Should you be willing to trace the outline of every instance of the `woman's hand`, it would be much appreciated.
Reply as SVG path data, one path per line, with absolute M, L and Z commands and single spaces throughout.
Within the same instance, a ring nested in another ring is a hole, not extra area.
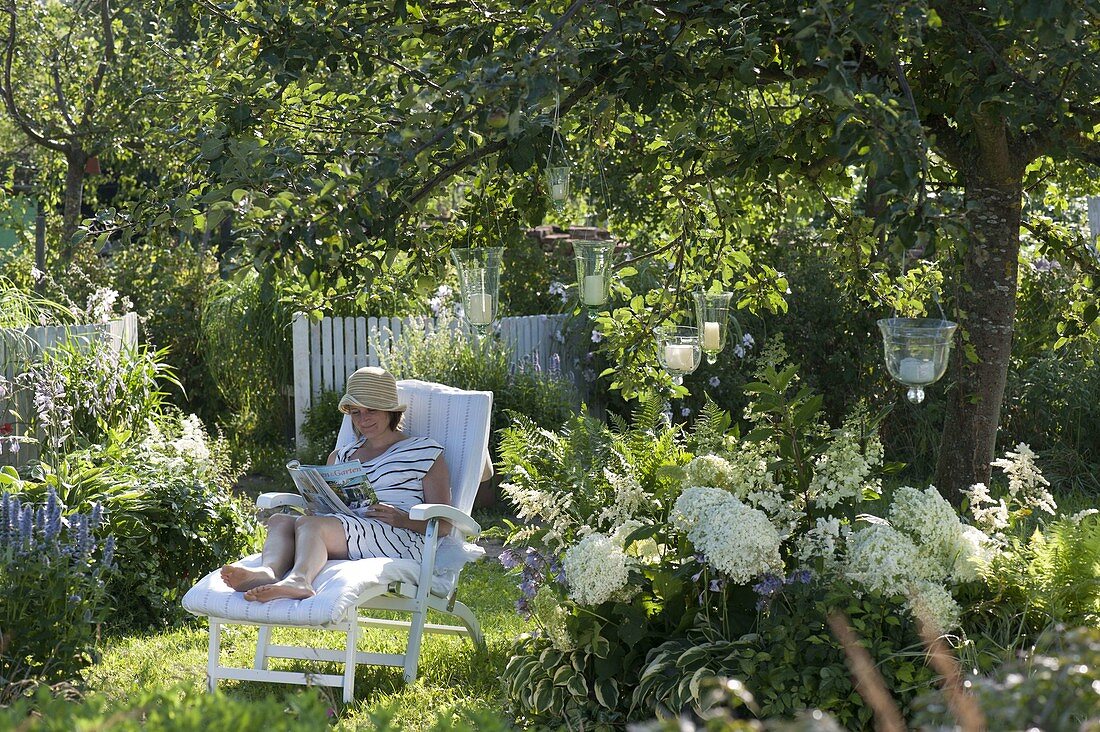
M 391 525 L 397 528 L 410 528 L 408 514 L 405 512 L 391 505 L 383 503 L 377 503 L 370 506 L 366 509 L 366 516 L 383 522 Z

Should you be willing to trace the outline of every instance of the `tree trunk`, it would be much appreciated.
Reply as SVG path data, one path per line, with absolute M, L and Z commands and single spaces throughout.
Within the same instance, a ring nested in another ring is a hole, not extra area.
M 964 175 L 965 199 L 970 230 L 957 302 L 962 333 L 957 333 L 951 368 L 954 384 L 949 391 L 947 411 L 941 439 L 935 484 L 946 498 L 957 505 L 961 502 L 962 491 L 975 483 L 989 483 L 1010 357 L 1016 302 L 1022 183 L 1019 175 L 1000 176 L 996 182 L 976 174 Z M 968 340 L 978 360 L 972 363 L 966 356 Z
M 88 156 L 82 148 L 66 152 L 66 170 L 64 194 L 61 239 L 60 244 L 63 263 L 67 263 L 71 258 L 73 251 L 72 239 L 81 220 L 81 213 L 84 175 Z

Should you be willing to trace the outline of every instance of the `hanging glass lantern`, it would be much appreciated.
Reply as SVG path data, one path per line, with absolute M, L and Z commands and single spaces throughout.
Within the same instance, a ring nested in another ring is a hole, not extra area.
M 479 248 L 451 249 L 451 256 L 458 269 L 465 318 L 474 331 L 480 336 L 487 335 L 498 311 L 499 279 L 502 261 L 503 247 L 480 247 Z
M 958 324 L 947 320 L 920 318 L 890 318 L 878 320 L 878 325 L 883 336 L 885 360 L 888 371 L 893 379 L 909 387 L 907 397 L 914 405 L 924 401 L 924 387 L 933 384 L 943 376 L 947 367 L 953 336 Z
M 682 385 L 684 375 L 692 373 L 697 369 L 701 361 L 701 349 L 698 329 L 691 326 L 661 326 L 655 329 L 658 351 L 658 359 L 662 366 L 671 375 L 674 384 Z
M 570 184 L 571 166 L 565 164 L 546 168 L 546 181 L 548 194 L 553 207 L 557 210 L 562 210 L 570 194 Z
M 588 308 L 589 317 L 594 318 L 599 307 L 604 305 L 609 300 L 609 280 L 614 251 L 614 242 L 606 240 L 573 240 L 573 244 L 577 271 L 578 295 L 580 302 Z
M 699 329 L 701 349 L 705 353 L 708 364 L 715 364 L 718 354 L 725 348 L 729 327 L 729 308 L 733 293 L 723 292 L 710 294 L 699 291 L 692 294 L 695 301 L 696 322 Z

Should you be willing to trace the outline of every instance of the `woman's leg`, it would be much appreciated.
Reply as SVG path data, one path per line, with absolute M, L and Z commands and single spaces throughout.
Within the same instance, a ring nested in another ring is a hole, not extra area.
M 267 533 L 262 552 L 261 566 L 257 568 L 249 568 L 234 564 L 227 565 L 222 568 L 221 575 L 223 579 L 232 589 L 243 592 L 259 586 L 273 583 L 285 576 L 292 565 L 295 551 L 295 523 L 298 516 L 283 514 L 275 514 L 269 518 L 267 525 Z
M 284 578 L 276 582 L 255 587 L 245 592 L 245 599 L 263 602 L 282 597 L 303 599 L 315 595 L 312 582 L 329 559 L 348 559 L 347 540 L 344 525 L 339 519 L 331 516 L 303 516 L 296 519 L 294 533 L 294 563 Z

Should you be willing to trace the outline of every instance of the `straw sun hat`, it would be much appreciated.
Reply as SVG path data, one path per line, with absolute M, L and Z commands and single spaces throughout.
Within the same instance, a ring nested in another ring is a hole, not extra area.
M 363 408 L 381 411 L 402 412 L 406 410 L 407 405 L 399 403 L 396 380 L 390 373 L 379 367 L 365 367 L 356 371 L 348 379 L 345 392 L 339 403 L 339 410 L 346 413 L 353 408 Z

